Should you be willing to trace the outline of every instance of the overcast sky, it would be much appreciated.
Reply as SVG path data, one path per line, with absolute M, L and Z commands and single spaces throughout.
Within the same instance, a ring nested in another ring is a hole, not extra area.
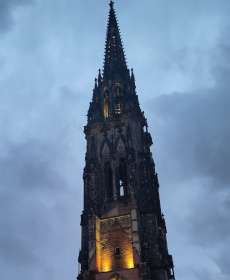
M 95 77 L 99 67 L 102 67 L 106 26 L 108 11 L 107 0 L 0 0 L 0 231 L 0 268 L 2 280 L 74 280 L 77 273 L 77 258 L 80 242 L 80 230 L 79 219 L 82 207 L 82 172 L 84 164 L 85 142 L 83 132 Z M 229 147 L 230 137 L 230 0 L 117 0 L 115 4 L 129 67 L 134 68 L 141 107 L 145 111 L 154 140 L 153 153 L 159 175 L 162 207 L 166 217 L 170 252 L 174 255 L 176 280 L 229 280 L 230 276 L 230 151 Z

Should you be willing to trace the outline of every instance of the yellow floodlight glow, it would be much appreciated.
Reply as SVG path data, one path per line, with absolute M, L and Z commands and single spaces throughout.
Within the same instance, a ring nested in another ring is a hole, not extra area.
M 101 224 L 102 222 L 98 217 L 96 223 L 96 263 L 98 272 L 109 272 L 116 268 L 123 269 L 134 269 L 134 260 L 132 243 L 129 236 L 125 235 L 123 231 L 118 231 L 118 235 L 113 235 L 113 231 L 109 236 L 106 231 L 106 226 L 110 226 L 109 222 L 110 222 L 119 218 L 109 218 L 106 222 L 106 224 L 104 219 L 103 222 L 103 228 Z M 115 250 L 119 241 L 120 256 L 115 256 Z M 120 233 L 120 238 L 119 236 Z
M 127 268 L 129 269 L 133 269 L 134 268 L 134 264 L 133 257 L 132 256 L 128 256 L 126 260 Z
M 112 270 L 112 265 L 111 258 L 107 256 L 103 256 L 101 264 L 101 272 L 108 272 Z

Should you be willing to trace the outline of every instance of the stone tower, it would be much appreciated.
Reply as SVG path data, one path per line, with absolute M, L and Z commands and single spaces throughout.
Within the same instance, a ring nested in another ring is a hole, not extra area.
M 98 77 L 95 81 L 95 85 L 88 113 L 88 122 L 84 129 L 87 142 L 86 163 L 84 171 L 84 209 L 81 217 L 82 237 L 81 250 L 79 256 L 79 261 L 81 268 L 78 278 L 80 280 L 105 280 L 122 279 L 133 280 L 137 279 L 150 280 L 165 280 L 174 279 L 174 274 L 172 256 L 168 253 L 165 221 L 161 211 L 159 195 L 159 184 L 155 166 L 150 149 L 152 140 L 144 114 L 140 108 L 135 83 L 134 72 L 128 70 L 113 3 L 111 0 L 108 23 L 103 73 L 99 72 Z

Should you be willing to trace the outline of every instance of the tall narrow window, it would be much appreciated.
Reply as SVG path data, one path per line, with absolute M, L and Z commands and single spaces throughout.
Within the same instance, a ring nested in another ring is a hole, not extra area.
M 124 183 L 120 178 L 119 183 L 119 193 L 120 197 L 124 197 L 124 187 L 123 183 Z
M 104 97 L 104 101 L 103 110 L 104 117 L 106 120 L 109 116 L 109 103 L 108 94 L 106 93 Z
M 121 113 L 121 104 L 118 100 L 115 105 L 115 114 L 120 115 Z
M 116 96 L 115 103 L 115 113 L 116 115 L 120 115 L 122 111 L 122 94 L 121 87 L 119 86 L 117 86 L 115 90 L 115 98 Z
M 104 168 L 104 178 L 106 194 L 106 198 L 109 200 L 112 200 L 113 198 L 113 179 L 112 170 L 109 162 L 106 162 Z
M 118 246 L 117 248 L 116 246 L 114 254 L 116 258 L 120 258 L 121 256 L 121 250 Z
M 121 197 L 126 197 L 128 195 L 127 182 L 127 167 L 125 159 L 122 158 L 119 163 L 118 176 L 118 196 Z
M 119 97 L 121 96 L 122 91 L 120 86 L 117 86 L 115 92 L 116 90 L 116 96 Z

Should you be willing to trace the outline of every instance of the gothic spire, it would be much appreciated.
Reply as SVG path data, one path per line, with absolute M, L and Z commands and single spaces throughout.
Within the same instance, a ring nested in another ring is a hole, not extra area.
M 126 63 L 125 56 L 123 48 L 119 29 L 118 25 L 114 8 L 114 2 L 110 0 L 110 9 L 107 29 L 107 33 L 105 51 L 104 67 L 104 71 L 103 76 L 104 80 L 125 79 L 128 77 L 128 69 Z

